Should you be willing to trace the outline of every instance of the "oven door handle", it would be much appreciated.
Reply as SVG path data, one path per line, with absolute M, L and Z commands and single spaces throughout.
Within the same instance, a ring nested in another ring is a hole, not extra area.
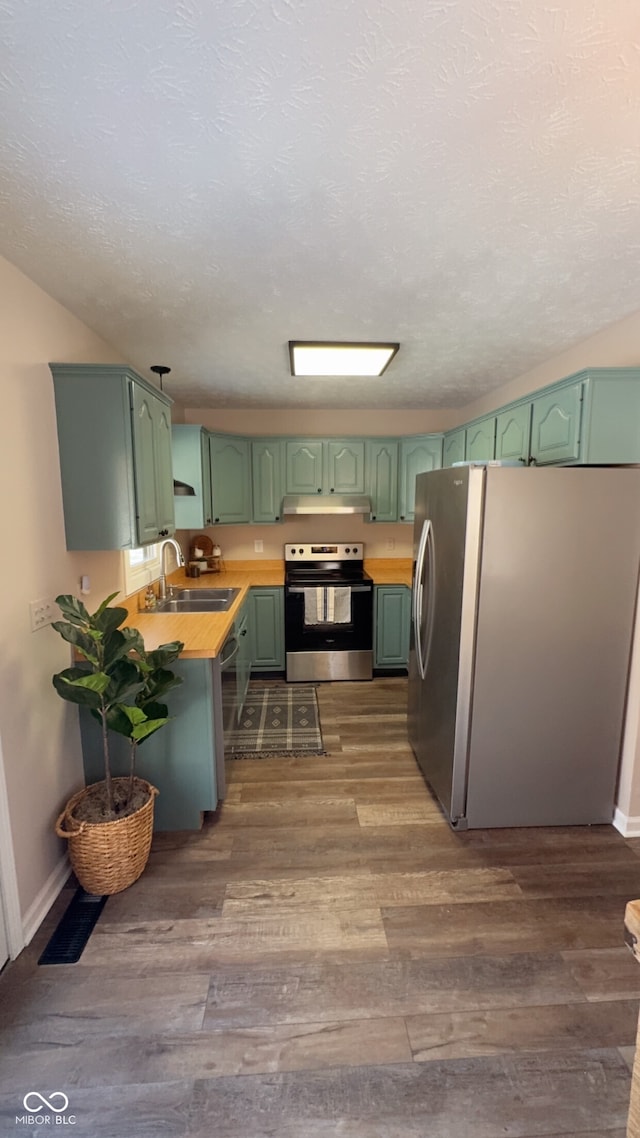
M 334 586 L 324 584 L 316 586 L 287 586 L 285 590 L 289 593 L 302 593 L 306 591 L 306 589 L 318 587 L 327 588 L 327 587 L 338 588 L 349 588 L 351 592 L 370 592 L 372 589 L 372 585 L 336 585 Z

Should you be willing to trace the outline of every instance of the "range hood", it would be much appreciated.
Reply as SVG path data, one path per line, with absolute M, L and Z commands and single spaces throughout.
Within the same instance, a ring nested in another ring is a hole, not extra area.
M 283 498 L 282 507 L 282 515 L 334 515 L 338 514 L 355 515 L 370 515 L 372 510 L 370 498 L 364 495 L 327 494 L 323 495 L 287 495 Z

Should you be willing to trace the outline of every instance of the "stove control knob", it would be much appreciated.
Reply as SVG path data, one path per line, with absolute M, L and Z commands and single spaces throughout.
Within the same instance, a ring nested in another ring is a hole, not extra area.
M 293 555 L 297 554 L 296 553 L 296 549 L 294 548 L 292 548 L 291 553 Z
M 356 547 L 354 547 L 353 552 L 355 554 L 359 553 L 358 552 L 358 548 Z
M 345 549 L 345 553 L 348 554 L 351 552 L 350 547 L 346 547 Z
M 304 549 L 302 548 L 300 548 L 298 552 L 301 556 L 304 552 Z

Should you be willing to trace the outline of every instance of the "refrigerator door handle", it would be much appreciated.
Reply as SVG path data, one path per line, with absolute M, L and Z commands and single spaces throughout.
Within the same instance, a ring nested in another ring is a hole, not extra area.
M 427 519 L 423 523 L 416 560 L 416 569 L 413 587 L 413 617 L 417 664 L 420 677 L 424 680 L 426 673 L 426 660 L 424 656 L 421 633 L 424 598 L 424 579 L 426 563 L 426 554 L 432 531 L 431 521 Z

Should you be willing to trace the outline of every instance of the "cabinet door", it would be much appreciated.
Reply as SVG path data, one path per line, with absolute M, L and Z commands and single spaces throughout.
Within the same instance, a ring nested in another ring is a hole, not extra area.
M 174 495 L 174 506 L 176 527 L 180 529 L 199 529 L 206 526 L 211 526 L 213 521 L 211 493 L 211 481 L 208 433 L 201 426 L 193 425 L 179 424 L 172 427 L 172 451 L 174 475 L 176 479 L 192 487 L 195 492 L 193 495 Z
M 382 668 L 406 668 L 408 663 L 410 631 L 410 590 L 404 586 L 376 586 L 376 625 L 375 648 L 375 666 Z
M 252 671 L 276 670 L 284 670 L 285 664 L 284 641 L 284 591 L 282 587 L 261 587 L 250 590 L 250 620 Z
M 448 467 L 457 462 L 465 461 L 465 428 L 461 429 L 445 434 L 443 444 L 443 466 Z
M 440 468 L 442 464 L 442 435 L 417 437 L 401 440 L 399 521 L 412 522 L 414 518 L 415 498 L 415 481 L 418 474 Z
M 134 474 L 138 542 L 142 545 L 174 532 L 172 467 L 171 462 L 171 426 L 169 409 L 145 388 L 133 382 L 132 391 Z
M 331 493 L 364 493 L 365 478 L 364 467 L 364 460 L 365 448 L 364 440 L 344 441 L 328 441 L 327 450 L 327 469 L 323 484 L 325 491 Z
M 253 490 L 252 505 L 252 520 L 256 523 L 271 523 L 279 521 L 283 494 L 283 445 L 281 440 L 271 439 L 252 440 L 251 444 L 252 486 Z
M 580 438 L 583 383 L 577 383 L 552 392 L 533 400 L 531 443 L 531 460 L 538 464 L 565 463 L 576 461 L 580 458 Z
M 159 534 L 163 537 L 171 535 L 175 532 L 175 519 L 172 456 L 172 433 L 170 411 L 164 404 L 158 403 L 156 410 L 156 468 L 155 477 L 159 530 Z
M 524 465 L 529 462 L 531 426 L 531 404 L 525 404 L 498 414 L 496 421 L 496 436 L 495 459 L 520 460 Z
M 366 472 L 366 492 L 371 499 L 372 507 L 371 522 L 396 522 L 398 515 L 398 440 L 379 439 L 381 440 L 366 440 L 365 456 Z
M 466 461 L 477 460 L 482 461 L 495 459 L 495 442 L 496 418 L 492 417 L 471 425 L 466 431 Z
M 318 440 L 291 440 L 286 441 L 286 471 L 285 475 L 286 487 L 286 493 L 313 494 L 322 492 L 323 486 L 323 443 Z
M 232 436 L 220 436 L 211 434 L 209 439 L 210 443 L 210 451 L 214 524 L 235 524 L 249 522 L 251 511 L 250 456 L 248 440 Z

